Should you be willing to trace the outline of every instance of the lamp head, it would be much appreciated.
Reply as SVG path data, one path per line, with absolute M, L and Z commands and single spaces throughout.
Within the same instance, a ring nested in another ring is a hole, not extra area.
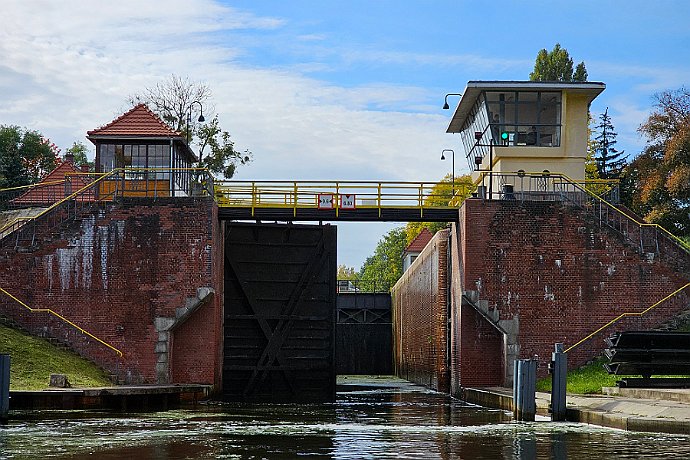
M 444 111 L 445 110 L 449 109 L 449 104 L 446 102 L 448 101 L 446 101 L 443 106 Z
M 198 119 L 198 122 L 204 122 L 205 120 L 204 116 L 202 115 L 204 114 L 201 114 Z
M 445 160 L 445 157 L 443 151 L 440 159 L 442 160 Z

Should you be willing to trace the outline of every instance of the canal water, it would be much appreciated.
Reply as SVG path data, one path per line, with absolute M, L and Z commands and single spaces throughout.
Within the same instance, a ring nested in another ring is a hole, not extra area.
M 150 413 L 122 414 L 83 412 L 14 413 L 9 425 L 0 428 L 0 459 L 130 459 L 153 460 L 176 459 L 386 459 L 456 459 L 675 458 L 690 458 L 690 436 L 681 436 L 628 432 L 578 424 L 549 422 L 545 419 L 531 423 L 513 422 L 509 413 L 465 404 L 438 393 L 400 382 L 392 386 L 385 385 L 340 387 L 337 403 L 308 405 L 276 404 L 209 404 L 193 409 Z

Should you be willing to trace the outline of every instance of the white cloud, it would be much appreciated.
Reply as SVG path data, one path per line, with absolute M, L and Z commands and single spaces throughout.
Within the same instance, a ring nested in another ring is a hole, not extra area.
M 413 107 L 422 104 L 428 94 L 416 87 L 373 85 L 345 88 L 303 76 L 295 70 L 260 69 L 238 64 L 237 58 L 246 52 L 224 37 L 221 32 L 282 27 L 283 20 L 258 17 L 205 0 L 142 2 L 134 0 L 99 2 L 69 0 L 64 2 L 40 1 L 12 1 L 3 3 L 4 29 L 0 30 L 0 124 L 15 124 L 38 130 L 65 149 L 75 141 L 85 141 L 86 131 L 107 123 L 126 109 L 126 97 L 175 73 L 208 83 L 214 92 L 214 105 L 224 127 L 230 131 L 239 149 L 250 148 L 255 154 L 255 163 L 238 171 L 238 179 L 309 179 L 432 180 L 445 175 L 450 164 L 438 160 L 441 149 L 451 146 L 452 139 L 445 134 L 446 116 L 416 113 Z M 372 249 L 359 244 L 356 253 L 361 259 Z M 320 36 L 303 36 L 301 40 L 318 41 Z M 351 253 L 348 264 L 359 265 Z M 380 235 L 371 235 L 374 245 Z

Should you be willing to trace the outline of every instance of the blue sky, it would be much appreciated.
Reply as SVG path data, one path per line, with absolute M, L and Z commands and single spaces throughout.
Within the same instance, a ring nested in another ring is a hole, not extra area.
M 253 1 L 169 0 L 101 2 L 82 0 L 3 0 L 4 27 L 0 30 L 0 124 L 15 124 L 39 130 L 64 149 L 84 138 L 86 131 L 106 123 L 126 109 L 126 97 L 175 73 L 208 84 L 213 90 L 213 109 L 240 149 L 248 148 L 255 153 L 256 162 L 239 170 L 237 179 L 291 179 L 436 180 L 448 172 L 451 163 L 438 161 L 442 148 L 461 150 L 458 140 L 445 132 L 451 111 L 440 110 L 445 93 L 462 92 L 468 80 L 527 80 L 537 51 L 560 42 L 577 62 L 585 60 L 591 81 L 605 81 L 608 89 L 591 105 L 595 116 L 607 107 L 619 135 L 619 147 L 634 156 L 645 144 L 635 130 L 650 112 L 655 92 L 688 85 L 690 78 L 690 1 L 526 1 Z M 339 224 L 339 262 L 358 268 L 384 232 L 393 226 L 388 224 Z M 467 171 L 463 161 L 456 158 L 457 175 Z

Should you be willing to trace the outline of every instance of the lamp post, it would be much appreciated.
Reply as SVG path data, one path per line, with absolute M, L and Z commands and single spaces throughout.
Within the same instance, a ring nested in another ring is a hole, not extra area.
M 200 109 L 200 115 L 197 122 L 204 122 L 205 120 L 203 113 L 203 107 L 200 101 L 196 100 L 190 104 L 188 112 L 187 123 L 188 123 L 187 130 L 187 145 L 189 146 L 191 139 L 191 118 L 192 108 L 195 103 L 199 105 Z
M 445 95 L 443 109 L 445 110 L 449 109 L 449 105 L 447 101 L 448 96 L 457 96 L 461 97 L 463 95 L 460 93 L 449 93 Z
M 453 198 L 455 194 L 454 181 L 454 150 L 450 149 L 443 149 L 442 152 L 440 160 L 445 160 L 445 156 L 444 155 L 445 152 L 451 152 L 452 154 L 452 192 Z

